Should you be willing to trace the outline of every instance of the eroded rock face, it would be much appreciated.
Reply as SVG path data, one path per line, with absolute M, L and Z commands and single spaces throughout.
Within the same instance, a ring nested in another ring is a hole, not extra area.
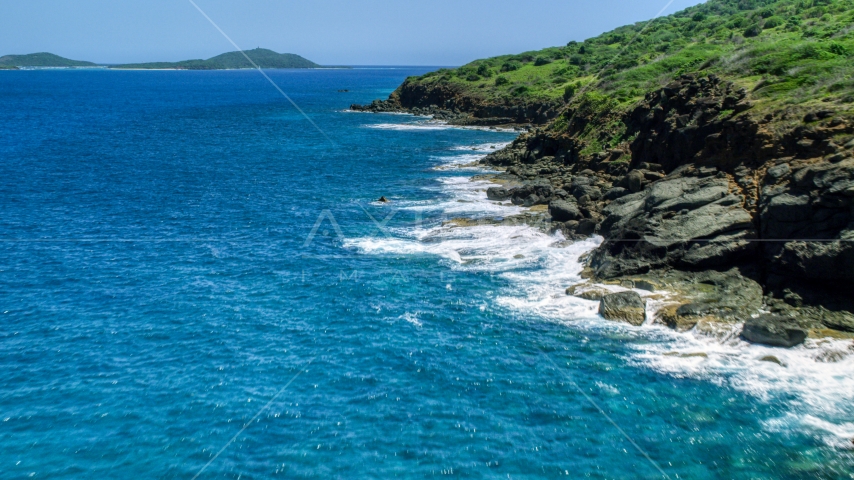
M 646 319 L 645 307 L 645 303 L 638 293 L 630 291 L 606 295 L 600 299 L 599 313 L 605 318 L 609 320 L 613 320 L 624 321 L 636 326 L 643 324 Z
M 729 182 L 724 178 L 677 177 L 660 180 L 645 190 L 619 198 L 603 209 L 605 218 L 599 231 L 607 240 L 594 255 L 591 263 L 597 275 L 606 278 L 645 272 L 665 266 L 674 266 L 686 268 L 705 268 L 727 265 L 754 251 L 757 244 L 747 241 L 757 237 L 751 214 L 743 208 L 744 198 L 730 193 Z
M 693 160 L 699 155 L 715 156 L 728 163 L 756 148 L 754 139 L 758 133 L 758 125 L 748 120 L 727 115 L 722 116 L 722 112 L 738 113 L 751 108 L 746 91 L 730 83 L 713 76 L 697 78 L 691 75 L 686 75 L 660 89 L 649 93 L 641 104 L 632 112 L 628 121 L 632 131 L 638 134 L 631 146 L 634 161 L 659 164 L 668 171 Z
M 750 342 L 773 346 L 789 348 L 803 343 L 807 337 L 807 331 L 796 324 L 793 319 L 771 315 L 763 315 L 756 318 L 752 318 L 745 323 L 742 333 L 742 337 Z
M 763 188 L 759 212 L 763 238 L 770 240 L 783 240 L 771 242 L 766 246 L 765 257 L 774 273 L 785 276 L 794 276 L 817 281 L 831 281 L 854 282 L 854 215 L 851 210 L 854 203 L 854 158 L 837 163 L 782 164 L 770 169 L 766 177 L 767 185 Z

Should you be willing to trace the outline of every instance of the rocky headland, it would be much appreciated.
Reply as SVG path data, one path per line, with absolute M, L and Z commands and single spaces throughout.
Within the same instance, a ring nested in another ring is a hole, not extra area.
M 743 324 L 742 337 L 752 342 L 785 347 L 797 345 L 810 336 L 854 336 L 854 160 L 854 84 L 838 80 L 850 70 L 852 29 L 834 29 L 836 18 L 826 12 L 839 12 L 845 20 L 847 1 L 835 0 L 822 16 L 794 1 L 736 3 L 726 0 L 713 0 L 666 18 L 663 23 L 692 42 L 683 48 L 713 52 L 674 69 L 665 54 L 652 60 L 630 62 L 619 69 L 594 55 L 599 47 L 627 37 L 621 28 L 580 44 L 573 42 L 558 53 L 528 54 L 530 72 L 549 65 L 543 74 L 550 82 L 512 84 L 512 61 L 525 61 L 519 56 L 478 61 L 453 73 L 445 72 L 409 79 L 387 99 L 351 108 L 370 112 L 399 111 L 430 115 L 457 125 L 527 125 L 531 128 L 505 149 L 488 155 L 481 164 L 501 171 L 501 184 L 487 190 L 488 199 L 540 209 L 543 227 L 575 240 L 600 235 L 604 243 L 584 259 L 586 283 L 569 287 L 566 293 L 600 301 L 600 313 L 606 318 L 636 324 L 654 320 L 678 330 L 714 329 L 716 325 Z M 636 291 L 663 292 L 653 319 L 646 318 L 644 300 Z M 668 51 L 659 35 L 645 38 L 641 29 L 638 50 Z M 808 30 L 800 23 L 770 21 L 787 13 L 812 19 Z M 714 25 L 734 25 L 741 35 L 721 35 Z M 701 38 L 696 31 L 708 23 L 719 38 Z M 558 100 L 551 92 L 556 74 L 564 91 Z M 625 293 L 596 287 L 609 284 L 622 286 Z M 816 39 L 815 30 L 826 27 L 828 33 Z M 591 77 L 591 66 L 601 67 L 597 77 Z M 492 85 L 483 79 L 498 74 Z M 823 49 L 828 54 L 802 54 Z
M 854 333 L 854 297 L 850 293 L 854 278 L 854 124 L 849 117 L 824 109 L 816 112 L 782 111 L 757 118 L 736 113 L 752 109 L 746 92 L 717 78 L 686 75 L 651 93 L 622 119 L 632 140 L 606 151 L 587 155 L 579 154 L 581 126 L 596 120 L 576 115 L 567 131 L 540 129 L 521 136 L 510 146 L 483 159 L 485 165 L 503 168 L 522 185 L 511 188 L 496 186 L 488 191 L 489 198 L 525 206 L 548 205 L 552 229 L 562 231 L 569 239 L 598 234 L 606 240 L 588 259 L 587 275 L 594 281 L 628 283 L 641 280 L 652 289 L 674 289 L 682 293 L 685 303 L 662 312 L 662 321 L 681 330 L 691 328 L 701 320 L 744 321 L 766 310 L 805 329 L 827 328 Z

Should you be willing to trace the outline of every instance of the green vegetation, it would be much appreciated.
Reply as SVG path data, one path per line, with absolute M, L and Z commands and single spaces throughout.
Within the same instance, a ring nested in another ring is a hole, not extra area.
M 255 68 L 240 52 L 230 52 L 205 60 L 190 60 L 178 62 L 159 62 L 117 65 L 111 68 L 124 69 L 176 69 L 199 70 L 217 70 L 232 69 Z M 299 68 L 321 68 L 319 65 L 295 54 L 280 54 L 270 50 L 258 48 L 244 53 L 261 68 L 274 69 Z
M 87 67 L 98 66 L 90 62 L 72 60 L 49 53 L 35 53 L 24 55 L 8 55 L 0 57 L 0 68 L 31 67 Z
M 716 74 L 749 89 L 759 108 L 816 102 L 854 103 L 854 0 L 711 0 L 666 17 L 622 27 L 582 42 L 571 42 L 566 46 L 478 60 L 456 69 L 445 69 L 408 80 L 420 84 L 450 83 L 469 95 L 495 102 L 548 102 L 593 103 L 583 108 L 601 108 L 603 99 L 609 100 L 608 108 L 629 108 L 651 90 L 685 73 Z M 485 72 L 496 72 L 499 76 L 493 80 Z

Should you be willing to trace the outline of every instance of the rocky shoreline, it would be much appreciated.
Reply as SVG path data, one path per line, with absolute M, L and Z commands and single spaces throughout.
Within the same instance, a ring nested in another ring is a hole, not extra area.
M 449 85 L 424 86 L 407 80 L 385 100 L 376 100 L 366 105 L 351 104 L 350 109 L 354 111 L 376 113 L 405 113 L 428 116 L 458 126 L 500 126 L 510 128 L 530 129 L 537 125 L 544 125 L 557 116 L 561 105 L 556 102 L 492 102 L 466 94 Z
M 637 324 L 648 320 L 638 315 L 645 302 L 637 293 L 597 291 L 596 284 L 610 284 L 632 289 L 668 292 L 653 320 L 680 331 L 743 324 L 742 337 L 751 342 L 784 347 L 796 346 L 810 336 L 854 337 L 854 249 L 854 123 L 850 114 L 813 106 L 792 108 L 756 115 L 747 91 L 714 76 L 686 75 L 649 94 L 633 110 L 616 118 L 608 113 L 564 112 L 565 127 L 534 127 L 503 150 L 488 155 L 481 164 L 502 170 L 500 185 L 488 189 L 488 199 L 539 209 L 527 221 L 576 241 L 600 234 L 604 243 L 584 259 L 586 284 L 570 287 L 567 293 L 601 301 L 600 312 L 605 318 Z M 415 95 L 403 85 L 390 99 L 355 108 L 364 111 L 401 111 L 429 115 L 461 126 L 478 120 L 503 125 L 517 125 L 516 119 L 475 116 L 456 99 L 433 104 L 434 97 L 403 101 Z M 627 140 L 612 149 L 590 153 L 583 135 L 590 123 L 622 122 Z M 552 114 L 538 118 L 543 126 Z

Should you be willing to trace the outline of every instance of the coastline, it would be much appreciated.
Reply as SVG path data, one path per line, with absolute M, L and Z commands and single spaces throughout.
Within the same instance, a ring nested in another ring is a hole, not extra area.
M 810 432 L 826 446 L 842 450 L 853 449 L 854 424 L 833 420 L 854 390 L 854 344 L 850 338 L 812 337 L 797 347 L 785 349 L 751 343 L 740 337 L 741 324 L 737 322 L 701 322 L 686 331 L 670 328 L 662 319 L 662 313 L 681 293 L 668 290 L 651 291 L 613 283 L 592 283 L 584 277 L 583 259 L 602 244 L 602 237 L 568 240 L 560 230 L 553 229 L 543 208 L 515 205 L 511 202 L 489 200 L 485 195 L 488 188 L 505 186 L 510 179 L 507 174 L 490 168 L 472 157 L 488 155 L 490 146 L 482 145 L 453 160 L 433 167 L 440 171 L 456 170 L 466 172 L 456 180 L 441 179 L 443 191 L 452 196 L 441 207 L 451 220 L 430 228 L 413 231 L 393 240 L 359 239 L 344 245 L 367 254 L 433 254 L 443 259 L 449 267 L 500 274 L 511 282 L 511 290 L 500 293 L 494 300 L 495 308 L 519 312 L 590 333 L 625 336 L 632 354 L 627 359 L 628 364 L 678 378 L 693 378 L 742 391 L 763 402 L 782 394 L 792 397 L 793 408 L 791 416 L 764 420 L 767 432 L 781 434 L 793 430 Z M 647 319 L 641 326 L 607 320 L 597 314 L 599 301 L 568 294 L 564 291 L 578 285 L 587 285 L 587 290 L 603 289 L 612 292 L 634 291 L 646 299 Z M 403 210 L 429 208 L 424 206 L 401 204 Z

